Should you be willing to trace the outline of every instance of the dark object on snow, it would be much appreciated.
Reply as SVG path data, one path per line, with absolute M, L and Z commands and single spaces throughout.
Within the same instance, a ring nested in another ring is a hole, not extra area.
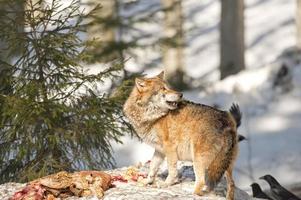
M 273 200 L 273 199 L 263 192 L 259 184 L 255 183 L 252 183 L 251 185 L 252 189 L 253 197 L 261 199 L 264 199 Z
M 247 139 L 246 138 L 246 137 L 242 135 L 239 134 L 238 137 L 238 142 L 240 142 Z
M 289 75 L 289 71 L 288 67 L 284 64 L 283 64 L 277 73 L 276 76 L 274 83 L 274 87 L 275 86 L 283 84 L 284 77 L 288 76 Z
M 259 178 L 268 182 L 271 188 L 271 193 L 273 198 L 277 200 L 301 200 L 301 199 L 292 193 L 290 192 L 282 186 L 279 183 L 273 176 L 269 175 L 265 175 L 265 176 Z
M 282 65 L 276 74 L 273 83 L 273 88 L 281 88 L 283 92 L 286 92 L 291 90 L 292 84 L 292 75 L 289 68 L 286 64 L 282 64 Z

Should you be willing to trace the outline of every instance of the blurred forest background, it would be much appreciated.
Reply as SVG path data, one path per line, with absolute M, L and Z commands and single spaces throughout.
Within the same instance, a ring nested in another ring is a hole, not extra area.
M 11 181 L 26 181 L 61 170 L 100 169 L 127 165 L 150 158 L 153 149 L 142 144 L 134 137 L 134 133 L 122 114 L 122 106 L 132 87 L 134 78 L 143 74 L 152 75 L 164 69 L 168 81 L 175 89 L 183 91 L 186 98 L 225 109 L 235 100 L 241 105 L 244 116 L 243 126 L 240 132 L 249 139 L 241 145 L 241 151 L 235 171 L 239 186 L 246 187 L 259 176 L 268 173 L 276 174 L 286 184 L 295 183 L 301 169 L 300 147 L 301 91 L 300 49 L 301 45 L 301 1 L 273 0 L 208 0 L 202 1 L 192 0 L 45 0 L 0 0 L 0 183 Z

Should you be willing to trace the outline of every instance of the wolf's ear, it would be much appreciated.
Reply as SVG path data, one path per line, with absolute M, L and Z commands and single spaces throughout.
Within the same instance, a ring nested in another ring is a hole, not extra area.
M 145 80 L 144 80 L 141 78 L 136 78 L 135 80 L 135 84 L 139 92 L 141 92 L 144 88 L 146 85 Z
M 161 73 L 157 75 L 158 78 L 163 80 L 164 78 L 164 71 L 161 71 L 163 72 L 159 72 Z

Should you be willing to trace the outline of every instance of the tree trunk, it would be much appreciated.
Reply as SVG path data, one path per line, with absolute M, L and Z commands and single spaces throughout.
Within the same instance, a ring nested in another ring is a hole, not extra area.
M 186 86 L 183 79 L 184 77 L 183 62 L 184 54 L 183 50 L 184 46 L 183 21 L 183 18 L 181 0 L 161 0 L 163 7 L 165 16 L 164 17 L 164 29 L 163 58 L 163 63 L 165 70 L 165 77 L 168 82 L 173 86 L 178 89 L 184 89 Z
M 297 37 L 296 36 L 297 43 L 297 47 L 300 48 L 301 48 L 301 0 L 297 0 L 296 11 L 296 21 Z
M 24 17 L 23 13 L 25 0 L 20 0 L 8 1 L 2 0 L 4 1 L 0 2 L 0 9 L 4 11 L 10 11 L 10 12 L 7 17 L 4 15 L 0 16 L 0 23 L 7 23 L 6 19 L 10 18 L 10 20 L 12 20 L 16 21 L 16 27 L 15 25 L 16 31 L 15 29 L 16 33 L 18 32 L 22 32 L 24 27 Z M 20 49 L 16 49 L 14 52 L 10 52 L 11 50 L 7 45 L 5 41 L 1 41 L 0 39 L 0 58 L 2 61 L 9 62 L 11 58 L 7 57 L 9 56 L 8 53 L 9 52 L 13 54 L 18 54 L 18 51 L 22 50 Z M 20 47 L 21 48 L 21 44 L 20 45 L 19 43 Z
M 117 0 L 103 0 L 99 2 L 96 0 L 87 0 L 93 7 L 99 3 L 100 3 L 101 8 L 96 11 L 94 15 L 95 21 L 92 26 L 88 27 L 88 40 L 96 40 L 97 42 L 96 46 L 92 50 L 95 57 L 95 61 L 108 62 L 114 60 L 120 56 L 120 52 L 116 44 L 116 26 Z
M 244 49 L 245 49 L 244 44 L 244 0 L 221 0 L 221 12 L 220 35 L 220 64 L 221 80 L 228 76 L 237 73 L 245 68 Z
M 22 51 L 24 47 L 22 42 L 18 42 L 18 44 L 13 48 L 10 47 L 6 41 L 0 38 L 0 94 L 4 94 L 4 95 L 8 94 L 12 92 L 11 79 L 12 73 L 11 69 L 12 70 L 10 65 L 12 60 L 12 57 L 17 55 Z M 1 24 L 5 24 L 9 23 L 9 19 L 15 21 L 14 28 L 15 33 L 22 33 L 24 28 L 24 6 L 25 0 L 21 0 L 7 1 L 3 0 L 2 3 L 0 0 L 0 6 L 1 12 L 6 12 L 10 14 L 0 16 L 0 22 Z

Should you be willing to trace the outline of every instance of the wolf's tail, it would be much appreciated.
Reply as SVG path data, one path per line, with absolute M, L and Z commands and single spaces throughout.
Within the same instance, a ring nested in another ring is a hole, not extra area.
M 242 114 L 238 105 L 239 104 L 235 104 L 233 103 L 229 110 L 230 113 L 233 117 L 236 123 L 236 127 L 238 128 L 241 124 L 241 122 Z
M 208 168 L 205 173 L 205 181 L 207 186 L 212 190 L 220 180 L 224 173 L 228 168 L 233 161 L 236 155 L 236 151 L 238 139 L 237 138 L 237 133 L 234 127 L 229 127 L 224 130 L 224 134 L 220 137 L 224 137 L 223 139 L 225 143 L 220 152 L 216 154 L 216 156 L 210 164 Z M 240 111 L 239 107 L 237 104 L 233 104 L 230 109 L 229 111 L 230 113 L 233 117 L 236 123 L 236 128 L 240 126 L 241 122 L 242 114 Z

